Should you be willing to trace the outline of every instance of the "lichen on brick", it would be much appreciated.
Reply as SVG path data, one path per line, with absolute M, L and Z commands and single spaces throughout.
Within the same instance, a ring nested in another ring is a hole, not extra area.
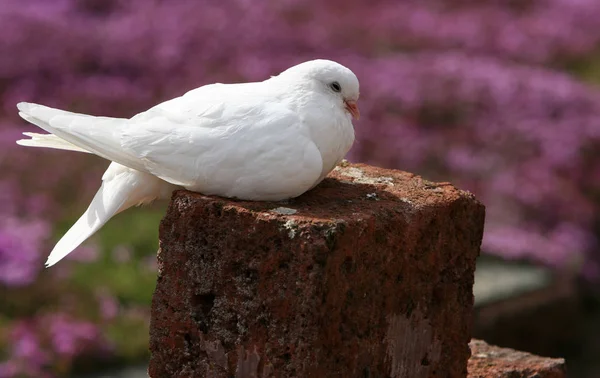
M 297 223 L 292 219 L 288 219 L 282 224 L 281 229 L 287 231 L 287 235 L 288 235 L 290 239 L 294 239 L 298 233 L 298 223 Z

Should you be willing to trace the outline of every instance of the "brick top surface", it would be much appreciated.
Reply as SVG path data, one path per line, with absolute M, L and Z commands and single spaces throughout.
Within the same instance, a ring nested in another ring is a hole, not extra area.
M 527 353 L 507 348 L 502 348 L 490 345 L 480 340 L 472 340 L 469 345 L 471 349 L 471 357 L 468 364 L 468 378 L 566 378 L 565 362 L 564 359 L 558 358 L 557 359 L 541 357 Z
M 233 206 L 255 212 L 261 212 L 267 218 L 286 217 L 290 216 L 299 221 L 310 219 L 314 221 L 338 219 L 342 220 L 355 219 L 360 215 L 372 215 L 384 208 L 392 207 L 396 210 L 405 211 L 407 216 L 416 210 L 421 208 L 443 206 L 448 203 L 464 198 L 478 202 L 470 192 L 460 190 L 447 182 L 431 182 L 411 173 L 369 166 L 364 164 L 350 164 L 344 162 L 333 170 L 326 179 L 313 189 L 300 196 L 286 201 L 272 202 L 239 201 L 213 197 L 217 200 L 228 202 L 226 206 Z M 176 191 L 174 197 L 202 198 L 206 199 L 212 197 L 185 191 Z

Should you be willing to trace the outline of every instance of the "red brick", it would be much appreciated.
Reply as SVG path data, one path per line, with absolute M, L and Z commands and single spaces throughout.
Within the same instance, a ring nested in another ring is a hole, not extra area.
M 448 183 L 432 183 L 408 173 L 359 165 L 348 165 L 337 169 L 315 189 L 286 203 L 244 202 L 179 191 L 175 193 L 160 229 L 159 276 L 152 304 L 150 349 L 152 353 L 149 373 L 152 378 L 173 377 L 394 377 L 465 377 L 469 352 L 473 275 L 483 231 L 484 207 L 469 193 L 458 190 Z
M 489 345 L 482 341 L 478 340 L 472 340 L 470 346 L 472 354 L 468 364 L 468 378 L 566 378 L 566 369 L 564 359 L 554 359 L 541 357 L 507 348 L 501 348 Z

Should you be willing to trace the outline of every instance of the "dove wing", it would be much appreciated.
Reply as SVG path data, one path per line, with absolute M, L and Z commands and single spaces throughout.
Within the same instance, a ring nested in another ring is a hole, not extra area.
M 322 173 L 323 165 L 321 154 L 311 139 L 309 129 L 302 118 L 288 107 L 275 88 L 256 83 L 231 85 L 213 84 L 193 90 L 178 98 L 167 101 L 129 119 L 91 116 L 64 111 L 35 104 L 20 103 L 18 107 L 23 118 L 77 147 L 128 167 L 152 174 L 170 183 L 207 194 L 262 200 L 289 198 L 300 194 L 315 185 Z
M 314 185 L 321 175 L 323 165 L 320 152 L 308 134 L 308 130 L 299 116 L 280 103 L 261 100 L 260 96 L 255 98 L 238 101 L 232 106 L 232 99 L 221 102 L 212 101 L 210 107 L 193 107 L 194 101 L 189 100 L 189 107 L 182 106 L 182 101 L 156 107 L 143 114 L 133 118 L 134 124 L 122 132 L 121 145 L 127 154 L 135 155 L 143 164 L 146 171 L 170 183 L 205 193 L 250 199 L 282 199 L 299 195 Z

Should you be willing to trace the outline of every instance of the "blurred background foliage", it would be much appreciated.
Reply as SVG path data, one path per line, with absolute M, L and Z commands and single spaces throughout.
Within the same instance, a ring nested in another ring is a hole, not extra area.
M 60 265 L 44 271 L 43 262 L 56 239 L 68 229 L 88 204 L 108 163 L 96 157 L 66 152 L 19 148 L 14 143 L 22 131 L 35 131 L 18 118 L 15 104 L 20 101 L 37 102 L 73 111 L 101 115 L 127 117 L 206 83 L 262 80 L 294 64 L 313 58 L 331 58 L 351 68 L 361 80 L 361 120 L 356 123 L 357 141 L 348 159 L 415 172 L 433 180 L 446 180 L 475 193 L 488 207 L 483 251 L 502 258 L 531 261 L 594 283 L 600 278 L 600 149 L 600 2 L 596 0 L 523 0 L 519 1 L 431 0 L 318 0 L 1 0 L 0 12 L 0 288 L 0 377 L 51 377 L 146 359 L 149 307 L 156 274 L 157 229 L 165 204 L 124 212 Z

